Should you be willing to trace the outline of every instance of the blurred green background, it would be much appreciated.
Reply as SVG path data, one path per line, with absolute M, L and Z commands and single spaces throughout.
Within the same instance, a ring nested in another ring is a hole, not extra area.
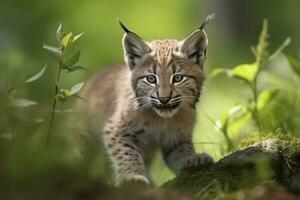
M 123 33 L 115 20 L 119 19 L 131 30 L 137 33 L 146 40 L 161 38 L 171 38 L 182 39 L 198 27 L 208 14 L 216 12 L 216 19 L 206 27 L 209 41 L 208 54 L 205 70 L 208 77 L 212 70 L 220 67 L 229 68 L 241 63 L 251 63 L 255 59 L 250 49 L 251 45 L 256 45 L 264 17 L 269 20 L 270 46 L 271 51 L 277 48 L 287 37 L 291 37 L 292 42 L 284 51 L 295 56 L 299 55 L 300 32 L 299 19 L 300 2 L 296 0 L 263 1 L 257 0 L 246 1 L 236 0 L 175 0 L 156 0 L 148 1 L 128 0 L 124 1 L 108 0 L 73 1 L 69 0 L 62 1 L 10 0 L 2 0 L 0 4 L 0 91 L 2 96 L 16 88 L 16 96 L 30 99 L 42 105 L 42 109 L 29 111 L 19 110 L 15 120 L 20 119 L 24 120 L 33 115 L 37 118 L 45 118 L 47 125 L 48 113 L 53 93 L 54 78 L 56 74 L 57 67 L 42 48 L 44 42 L 51 45 L 56 43 L 55 32 L 59 24 L 63 23 L 65 29 L 77 33 L 86 31 L 78 46 L 82 51 L 80 64 L 90 70 L 88 71 L 77 72 L 67 76 L 62 82 L 64 86 L 68 88 L 78 82 L 86 80 L 94 72 L 112 64 L 117 64 L 123 62 L 123 54 L 121 44 L 121 40 Z M 227 154 L 224 135 L 215 129 L 214 121 L 220 118 L 227 110 L 235 105 L 245 103 L 250 94 L 242 83 L 236 80 L 230 80 L 222 75 L 214 78 L 208 78 L 204 89 L 199 108 L 199 118 L 195 131 L 195 144 L 198 150 L 207 152 L 213 156 L 216 160 Z M 278 84 L 285 83 L 290 86 L 300 83 L 295 78 L 285 58 L 281 55 L 271 63 L 274 73 L 282 76 L 283 82 L 277 81 Z M 2 99 L 1 114 L 1 127 L 0 134 L 4 135 L 1 144 L 6 145 L 7 134 L 12 133 L 19 126 L 9 116 L 10 108 L 5 107 Z M 158 156 L 151 168 L 152 177 L 158 185 L 173 177 L 173 176 Z M 47 73 L 37 82 L 30 84 L 23 83 L 26 79 L 40 70 L 48 62 Z M 30 128 L 32 134 L 36 132 L 43 134 L 40 127 Z M 291 111 L 298 112 L 299 106 L 295 109 L 292 105 L 290 110 L 283 110 L 278 114 Z M 10 160 L 7 168 L 16 157 L 5 154 Z M 241 135 L 233 135 L 229 137 L 236 138 Z M 27 133 L 23 133 L 23 138 L 27 138 Z M 269 80 L 267 76 L 263 76 L 264 80 Z M 62 153 L 58 151 L 53 157 Z M 293 90 L 298 87 L 291 87 Z

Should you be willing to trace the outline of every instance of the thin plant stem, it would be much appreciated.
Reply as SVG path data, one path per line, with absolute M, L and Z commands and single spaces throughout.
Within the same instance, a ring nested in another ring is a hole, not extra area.
M 63 60 L 64 48 L 61 47 L 62 54 L 60 59 L 59 62 L 59 68 L 56 79 L 55 86 L 53 102 L 51 111 L 51 115 L 49 127 L 47 134 L 46 143 L 45 148 L 47 149 L 49 145 L 50 141 L 51 135 L 53 128 L 55 116 L 55 112 L 57 104 L 57 101 L 56 96 L 58 93 L 58 86 L 61 74 L 61 72 L 63 68 Z
M 262 134 L 262 127 L 259 115 L 258 106 L 258 96 L 257 83 L 257 79 L 259 74 L 259 70 L 255 78 L 254 79 L 252 87 L 253 95 L 254 105 L 254 109 L 252 113 L 254 119 L 258 129 L 259 133 Z

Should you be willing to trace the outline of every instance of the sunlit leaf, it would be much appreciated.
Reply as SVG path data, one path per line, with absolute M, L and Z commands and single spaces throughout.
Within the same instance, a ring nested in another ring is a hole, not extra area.
M 56 38 L 59 43 L 61 43 L 62 38 L 64 37 L 64 33 L 63 29 L 62 24 L 60 24 L 56 32 Z
M 57 100 L 65 101 L 66 99 L 72 95 L 70 90 L 66 89 L 60 89 L 58 93 L 55 97 Z
M 84 82 L 80 82 L 80 83 L 75 84 L 71 89 L 70 91 L 71 95 L 75 94 L 81 90 L 84 84 Z
M 56 101 L 57 100 L 64 101 L 66 98 L 63 94 L 59 93 L 58 92 L 55 96 Z
M 223 124 L 222 126 L 222 121 L 219 119 L 218 118 L 214 124 L 215 126 L 215 130 L 217 131 L 222 130 Z
M 268 89 L 264 90 L 259 94 L 257 102 L 257 106 L 259 110 L 263 108 L 270 103 L 270 102 L 274 100 L 274 99 L 277 95 L 279 91 L 280 90 L 276 89 L 272 88 L 274 89 Z
M 242 105 L 237 105 L 229 109 L 229 111 L 223 114 L 221 119 L 217 120 L 216 123 L 216 128 L 217 128 L 221 130 L 227 129 L 228 126 L 231 125 L 232 122 L 237 120 L 243 117 L 247 111 Z
M 216 68 L 218 69 L 214 69 L 210 75 L 210 78 L 212 78 L 218 75 L 223 74 L 229 75 L 230 74 L 230 70 L 221 68 Z
M 47 67 L 47 63 L 39 72 L 31 77 L 24 82 L 29 83 L 34 81 L 37 80 L 42 77 Z
M 277 49 L 269 58 L 269 60 L 272 60 L 277 57 L 279 53 L 280 53 L 290 44 L 291 40 L 291 39 L 289 36 Z
M 228 111 L 229 121 L 229 128 L 231 135 L 239 133 L 240 129 L 240 128 L 244 127 L 245 123 L 245 117 L 246 115 L 250 116 L 250 117 L 246 118 L 249 119 L 249 118 L 251 119 L 251 114 L 250 113 L 245 107 L 241 105 L 238 105 L 233 107 Z
M 68 68 L 68 67 L 72 66 L 78 62 L 80 57 L 81 51 L 79 50 L 67 61 L 66 62 L 64 65 L 64 67 Z
M 258 64 L 257 63 L 254 63 L 250 64 L 242 64 L 235 67 L 230 71 L 230 75 L 234 77 L 238 78 L 251 84 L 251 83 L 255 78 L 258 72 L 259 68 Z
M 232 117 L 233 116 L 240 112 L 243 108 L 242 105 L 239 105 L 235 106 L 229 109 L 228 114 L 228 115 Z
M 62 44 L 65 49 L 72 41 L 73 33 L 71 32 L 65 36 L 62 40 Z
M 67 69 L 69 73 L 80 70 L 82 70 L 89 71 L 87 69 L 81 66 L 74 66 L 72 67 L 68 67 Z
M 231 135 L 238 136 L 235 134 L 240 134 L 249 122 L 252 118 L 250 117 L 252 117 L 251 113 L 246 110 L 244 110 L 244 112 L 240 114 L 238 118 L 235 118 L 231 119 L 229 130 L 231 134 Z
M 74 42 L 80 38 L 81 36 L 85 34 L 85 32 L 83 32 L 75 36 L 74 37 L 72 42 Z
M 62 55 L 62 53 L 60 49 L 56 47 L 51 46 L 46 44 L 45 45 L 44 43 L 43 48 L 46 49 L 50 56 L 57 60 L 61 60 L 60 59 Z
M 19 98 L 11 100 L 10 105 L 10 106 L 15 107 L 27 107 L 32 106 L 37 104 L 37 102 L 23 98 Z
M 215 123 L 215 129 L 220 131 L 224 134 L 227 134 L 227 129 L 229 118 L 228 112 L 224 113 L 221 117 L 222 118 L 217 119 Z
M 285 54 L 285 56 L 287 59 L 289 63 L 289 64 L 295 73 L 300 77 L 300 59 L 297 58 L 290 55 Z

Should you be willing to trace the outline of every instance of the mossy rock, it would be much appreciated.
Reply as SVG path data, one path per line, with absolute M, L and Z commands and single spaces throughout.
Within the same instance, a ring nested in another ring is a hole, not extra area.
M 216 194 L 223 193 L 231 193 L 243 189 L 250 189 L 256 186 L 266 183 L 281 185 L 291 191 L 300 194 L 300 139 L 294 137 L 282 138 L 272 138 L 268 138 L 244 149 L 233 153 L 216 162 L 213 166 L 207 167 L 203 166 L 196 169 L 191 169 L 183 172 L 177 177 L 169 181 L 162 186 L 164 188 L 186 192 L 202 198 L 215 196 Z

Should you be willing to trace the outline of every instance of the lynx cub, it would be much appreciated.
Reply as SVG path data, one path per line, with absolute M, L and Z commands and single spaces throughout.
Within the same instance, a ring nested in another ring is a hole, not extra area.
M 166 164 L 177 174 L 183 169 L 201 165 L 211 164 L 213 160 L 209 155 L 195 152 L 192 142 L 192 134 L 194 125 L 196 121 L 196 105 L 199 99 L 204 78 L 203 67 L 206 56 L 207 36 L 202 27 L 193 32 L 186 38 L 180 41 L 172 39 L 145 41 L 136 34 L 128 30 L 124 25 L 120 23 L 125 33 L 122 41 L 126 63 L 95 75 L 87 84 L 83 92 L 83 97 L 89 101 L 88 108 L 91 117 L 99 126 L 99 131 L 103 124 L 103 134 L 99 134 L 103 140 L 113 166 L 117 186 L 127 181 L 136 181 L 150 184 L 145 168 L 144 154 L 146 149 L 153 151 L 154 145 L 160 148 Z

